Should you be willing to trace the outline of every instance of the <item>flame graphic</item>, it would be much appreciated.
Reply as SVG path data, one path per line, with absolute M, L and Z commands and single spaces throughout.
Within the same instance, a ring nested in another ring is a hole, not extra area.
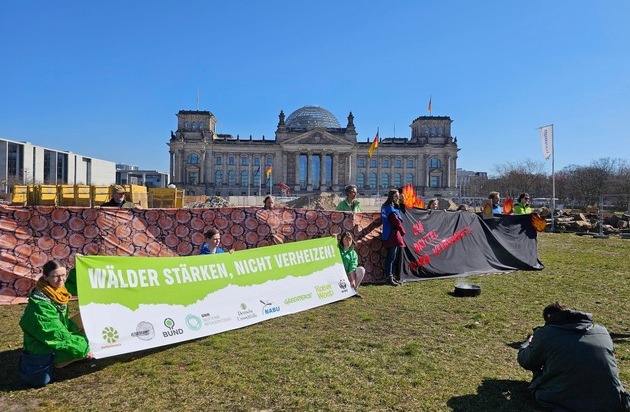
M 403 201 L 405 207 L 410 208 L 424 208 L 424 202 L 421 196 L 416 193 L 412 185 L 409 183 L 402 189 Z
M 508 215 L 513 213 L 514 199 L 509 196 L 507 196 L 504 202 L 503 207 L 503 214 Z
M 546 220 L 541 217 L 536 213 L 532 213 L 531 216 L 531 222 L 533 226 L 536 230 L 538 232 L 542 232 L 546 229 L 547 224 Z

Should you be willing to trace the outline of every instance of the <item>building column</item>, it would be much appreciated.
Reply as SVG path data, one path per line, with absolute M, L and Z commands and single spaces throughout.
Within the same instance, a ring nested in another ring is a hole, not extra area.
M 333 187 L 338 186 L 339 178 L 338 173 L 339 175 L 339 170 L 338 163 L 339 159 L 339 155 L 338 151 L 333 153 L 332 162 L 332 183 Z
M 307 165 L 306 169 L 307 175 L 307 191 L 308 191 L 312 190 L 313 182 L 311 171 L 312 167 L 312 161 L 313 153 L 309 151 L 307 153 Z
M 295 159 L 295 179 L 294 183 L 295 189 L 293 189 L 297 191 L 300 190 L 300 180 L 299 171 L 300 167 L 299 163 L 300 159 L 300 152 L 298 151 L 294 153 Z
M 179 157 L 180 157 L 179 161 L 180 171 L 179 169 L 180 176 L 180 180 L 183 184 L 187 184 L 185 177 L 185 150 L 180 148 L 179 153 Z
M 321 192 L 322 188 L 325 184 L 325 152 L 321 152 L 319 156 L 320 156 L 320 190 Z

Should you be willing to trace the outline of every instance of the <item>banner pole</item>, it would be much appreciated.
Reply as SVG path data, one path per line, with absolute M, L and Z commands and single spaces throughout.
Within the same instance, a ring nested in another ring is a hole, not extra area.
M 552 220 L 551 231 L 555 233 L 555 223 L 554 214 L 556 206 L 555 199 L 556 199 L 555 186 L 555 147 L 554 149 L 555 143 L 555 132 L 552 124 L 551 123 L 552 133 L 552 140 L 551 144 L 552 148 L 552 203 L 551 218 Z

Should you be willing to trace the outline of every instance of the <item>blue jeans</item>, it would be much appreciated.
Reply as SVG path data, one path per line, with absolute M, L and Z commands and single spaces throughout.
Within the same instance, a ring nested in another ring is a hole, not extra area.
M 385 277 L 389 277 L 393 276 L 394 270 L 394 265 L 399 247 L 398 246 L 394 246 L 394 247 L 387 248 L 387 254 L 384 267 Z
M 44 386 L 50 382 L 53 368 L 54 353 L 42 355 L 31 355 L 24 352 L 20 354 L 19 365 L 19 371 L 21 380 L 28 385 L 34 387 L 39 387 Z

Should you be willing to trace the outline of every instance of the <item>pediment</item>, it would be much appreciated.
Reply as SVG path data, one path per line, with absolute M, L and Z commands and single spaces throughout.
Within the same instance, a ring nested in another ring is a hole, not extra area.
M 343 138 L 334 135 L 325 131 L 315 130 L 311 130 L 299 135 L 290 137 L 282 142 L 282 145 L 294 145 L 298 144 L 307 145 L 319 145 L 328 146 L 333 145 L 337 146 L 341 145 L 350 146 L 353 144 Z

